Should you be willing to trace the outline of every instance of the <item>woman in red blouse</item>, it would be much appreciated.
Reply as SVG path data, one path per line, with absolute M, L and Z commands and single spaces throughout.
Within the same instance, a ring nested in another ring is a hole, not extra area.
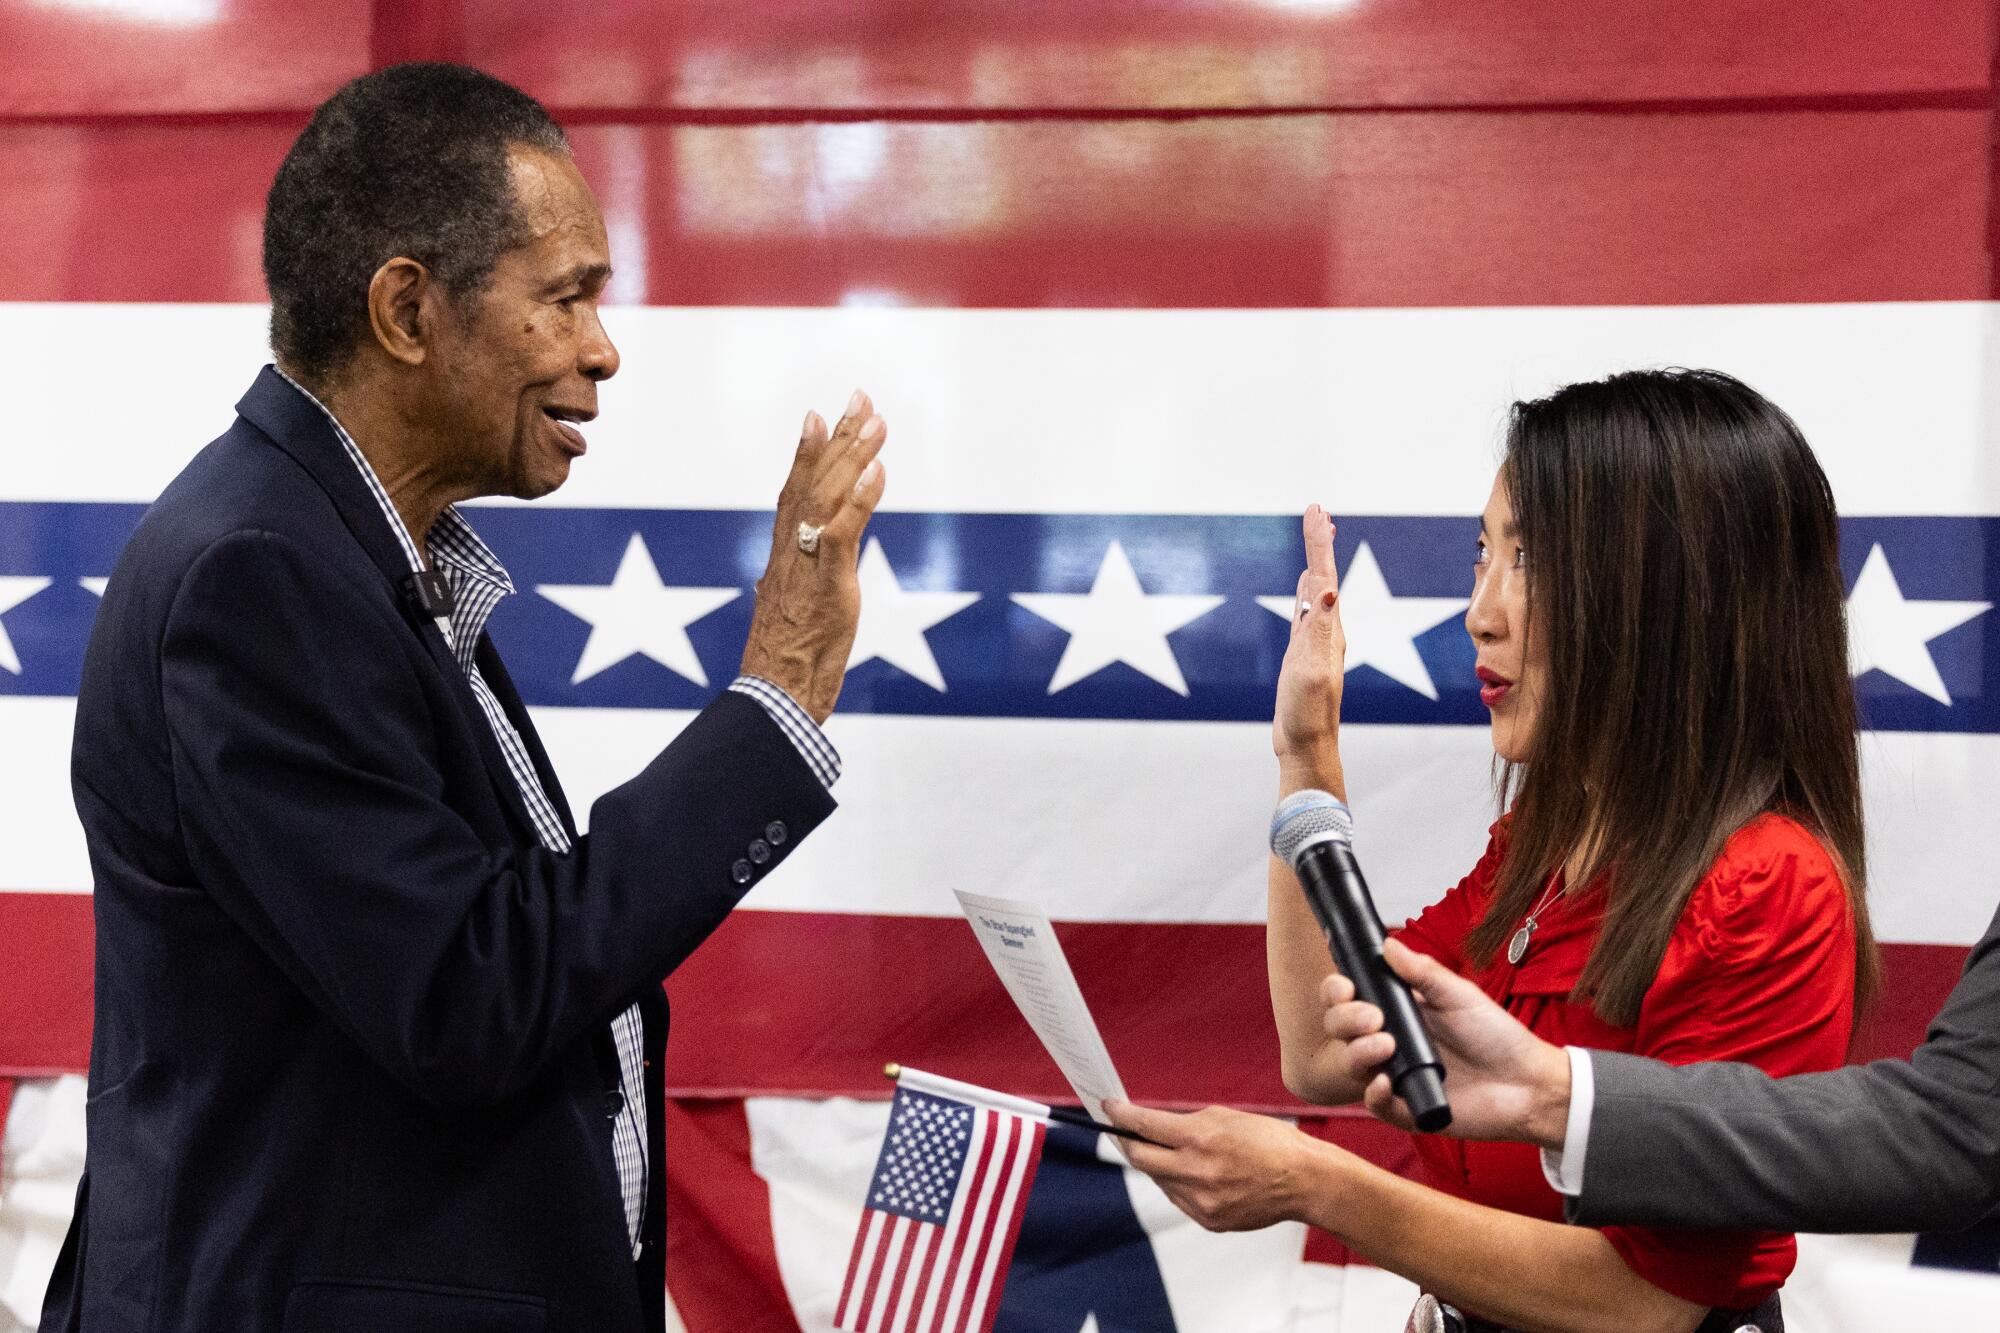
M 1515 406 L 1506 454 L 1483 517 L 1467 622 L 1501 773 L 1502 816 L 1473 872 L 1401 930 L 1402 941 L 1474 979 L 1543 1039 L 1687 1062 L 1730 1058 L 1782 1075 L 1838 1066 L 1876 968 L 1866 909 L 1854 704 L 1848 675 L 1836 513 L 1825 477 L 1790 419 L 1740 382 L 1711 371 L 1627 373 Z M 1533 1147 L 1417 1136 L 1427 1189 L 1271 1120 L 1213 1108 L 1188 1118 L 1121 1106 L 1113 1116 L 1169 1148 L 1134 1147 L 1131 1159 L 1204 1225 L 1235 1230 L 1292 1217 L 1322 1227 L 1487 1328 L 1680 1332 L 1735 1324 L 1778 1290 L 1796 1260 L 1789 1234 L 1570 1227 Z M 1289 868 L 1272 860 L 1267 934 L 1270 984 L 1288 1088 L 1321 1105 L 1357 1102 L 1387 1053 L 1375 1011 L 1351 1002 Z M 1337 741 L 1343 654 L 1329 519 L 1315 507 L 1306 516 L 1307 559 L 1273 727 L 1282 796 L 1309 787 L 1346 795 Z

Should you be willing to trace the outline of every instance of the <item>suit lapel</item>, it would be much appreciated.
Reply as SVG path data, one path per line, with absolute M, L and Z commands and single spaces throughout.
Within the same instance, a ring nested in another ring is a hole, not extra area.
M 549 758 L 516 687 L 490 639 L 483 636 L 476 650 L 475 661 L 506 718 L 517 730 L 530 757 L 537 776 L 573 843 L 579 835 L 572 813 Z M 663 990 L 657 985 L 643 988 L 633 999 L 640 1006 L 643 1030 L 648 1044 L 657 1039 L 663 1049 L 669 1014 Z M 619 1070 L 616 1052 L 608 1028 L 599 1033 L 598 1056 L 608 1078 L 618 1078 Z M 648 1056 L 654 1069 L 659 1069 L 659 1049 Z
M 384 513 L 340 441 L 325 413 L 268 365 L 235 407 L 239 415 L 256 427 L 303 468 L 326 493 L 350 533 L 400 598 L 401 579 L 411 572 L 409 562 Z
M 326 493 L 348 531 L 388 583 L 390 595 L 446 681 L 483 760 L 495 794 L 520 831 L 538 842 L 539 834 L 493 730 L 480 707 L 467 677 L 438 626 L 403 594 L 403 579 L 412 572 L 406 555 L 380 505 L 321 409 L 267 365 L 237 405 L 237 412 L 298 463 Z M 516 721 L 540 772 L 547 760 L 532 732 Z M 545 775 L 544 782 L 568 824 L 568 812 Z
M 544 792 L 557 812 L 572 842 L 578 837 L 577 828 L 570 808 L 539 735 L 515 686 L 489 636 L 482 635 L 475 649 L 475 663 L 503 713 L 520 736 Z
M 419 631 L 433 658 L 451 679 L 454 692 L 475 736 L 494 790 L 517 827 L 517 832 L 536 844 L 541 844 L 541 833 L 531 815 L 517 779 L 474 693 L 469 679 L 435 624 L 427 622 Z M 524 744 L 529 746 L 538 766 L 545 761 L 539 757 L 539 743 L 529 741 L 530 733 L 521 732 Z M 572 843 L 575 839 L 574 829 L 568 827 L 567 815 L 557 797 L 552 797 L 562 815 Z M 494 687 L 487 676 L 489 692 Z M 544 790 L 549 790 L 544 778 Z

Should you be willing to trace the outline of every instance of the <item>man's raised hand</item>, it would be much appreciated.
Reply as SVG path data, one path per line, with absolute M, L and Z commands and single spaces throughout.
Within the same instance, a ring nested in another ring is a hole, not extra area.
M 839 696 L 860 613 L 857 561 L 862 534 L 883 493 L 887 476 L 878 455 L 886 438 L 886 425 L 864 392 L 857 390 L 830 436 L 819 413 L 808 412 L 793 465 L 778 500 L 770 559 L 756 587 L 755 609 L 741 664 L 742 673 L 766 678 L 784 689 L 818 722 L 825 723 Z

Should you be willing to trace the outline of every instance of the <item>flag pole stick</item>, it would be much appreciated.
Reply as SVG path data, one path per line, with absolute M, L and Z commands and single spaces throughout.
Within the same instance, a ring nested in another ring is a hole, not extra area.
M 995 1108 L 1110 1135 L 1137 1142 L 1154 1142 L 1135 1132 L 1096 1120 L 1082 1110 L 1029 1103 L 1035 1110 L 1026 1112 L 1017 1104 L 1027 1101 L 954 1080 L 946 1080 L 939 1076 L 912 1069 L 907 1071 L 899 1063 L 891 1062 L 884 1066 L 884 1076 L 894 1082 L 900 1083 L 905 1072 L 919 1076 L 919 1082 L 933 1080 L 952 1085 L 939 1091 L 963 1095 Z

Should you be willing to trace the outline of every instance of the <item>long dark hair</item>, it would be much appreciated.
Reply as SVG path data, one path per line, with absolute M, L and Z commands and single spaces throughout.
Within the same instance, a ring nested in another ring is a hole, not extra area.
M 1734 832 L 1764 811 L 1783 813 L 1810 829 L 1835 861 L 1844 881 L 1856 933 L 1857 1002 L 1872 996 L 1879 970 L 1866 904 L 1863 821 L 1836 512 L 1829 483 L 1800 432 L 1786 414 L 1734 377 L 1704 369 L 1625 372 L 1513 406 L 1502 473 L 1528 560 L 1529 633 L 1546 636 L 1548 672 L 1528 759 L 1503 771 L 1502 797 L 1515 811 L 1493 903 L 1467 942 L 1472 961 L 1486 966 L 1566 858 L 1586 843 L 1609 888 L 1603 927 L 1576 988 L 1608 1023 L 1632 1025 L 1690 895 Z

